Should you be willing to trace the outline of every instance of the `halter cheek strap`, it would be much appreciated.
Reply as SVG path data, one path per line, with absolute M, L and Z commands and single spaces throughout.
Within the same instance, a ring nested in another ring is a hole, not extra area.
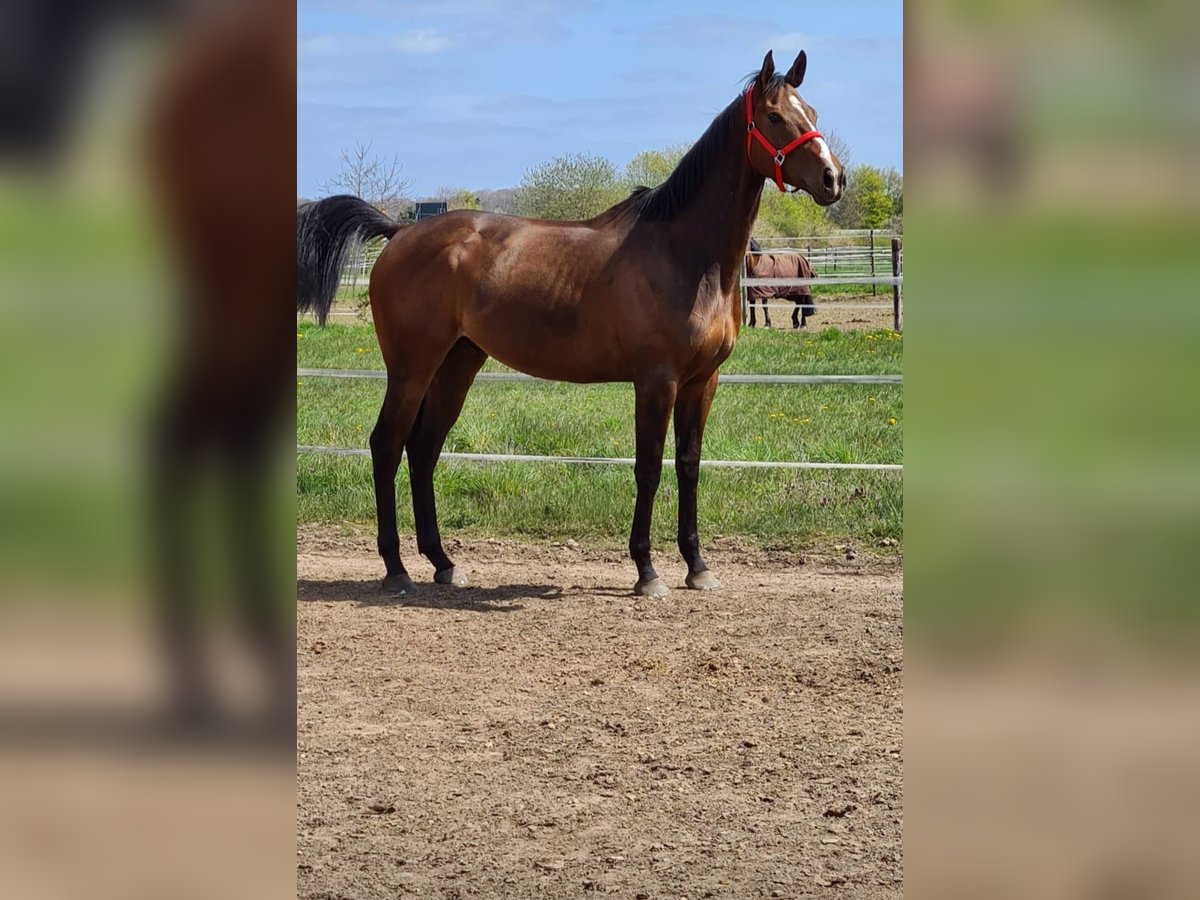
M 774 178 L 778 189 L 782 192 L 787 192 L 782 177 L 782 165 L 788 154 L 809 141 L 823 136 L 819 131 L 813 130 L 801 134 L 782 148 L 776 149 L 757 128 L 753 116 L 753 102 L 752 98 L 754 87 L 753 83 L 745 92 L 746 106 L 747 136 L 746 148 L 749 160 L 754 138 L 771 154 L 774 164 Z

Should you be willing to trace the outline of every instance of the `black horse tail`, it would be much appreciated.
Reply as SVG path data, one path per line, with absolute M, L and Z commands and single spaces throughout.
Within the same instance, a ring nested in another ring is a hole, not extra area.
M 338 195 L 301 205 L 297 211 L 297 310 L 301 313 L 313 310 L 319 323 L 323 326 L 333 304 L 349 249 L 355 242 L 380 237 L 391 238 L 403 227 L 360 198 L 349 195 Z

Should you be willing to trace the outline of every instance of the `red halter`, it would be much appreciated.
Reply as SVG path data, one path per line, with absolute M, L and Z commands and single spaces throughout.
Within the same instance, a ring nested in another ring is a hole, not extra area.
M 804 132 L 778 151 L 757 128 L 753 119 L 753 107 L 752 96 L 754 87 L 753 83 L 745 92 L 746 104 L 747 138 L 747 155 L 749 160 L 752 146 L 752 139 L 757 139 L 773 158 L 774 164 L 774 176 L 777 187 L 782 192 L 787 192 L 782 177 L 782 171 L 781 167 L 788 154 L 802 145 L 816 138 L 823 138 L 822 134 L 815 130 Z

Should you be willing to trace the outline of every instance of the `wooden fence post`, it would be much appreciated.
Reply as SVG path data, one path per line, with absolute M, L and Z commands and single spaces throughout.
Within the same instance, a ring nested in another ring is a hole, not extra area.
M 893 284 L 893 297 L 894 329 L 897 333 L 902 331 L 901 292 L 899 282 Z M 898 238 L 893 238 L 891 242 L 892 266 L 893 276 L 898 279 L 900 275 L 900 265 L 901 243 Z
M 872 227 L 870 231 L 870 249 L 871 271 L 872 280 L 876 277 L 875 246 L 875 231 Z M 877 295 L 877 285 L 872 284 L 872 296 Z

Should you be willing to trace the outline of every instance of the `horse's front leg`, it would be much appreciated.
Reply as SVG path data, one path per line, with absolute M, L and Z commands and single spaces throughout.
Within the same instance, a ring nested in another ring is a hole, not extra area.
M 651 556 L 650 531 L 654 501 L 661 477 L 662 459 L 667 427 L 675 399 L 677 386 L 675 381 L 663 378 L 635 384 L 636 422 L 636 458 L 634 467 L 637 495 L 629 545 L 630 554 L 638 570 L 638 580 L 634 588 L 635 593 L 649 597 L 665 596 L 670 591 L 652 567 Z
M 695 380 L 681 387 L 675 404 L 676 467 L 679 489 L 678 545 L 689 571 L 686 581 L 688 588 L 703 590 L 717 590 L 722 586 L 702 558 L 698 533 L 697 499 L 699 468 L 704 429 L 718 381 L 718 374 L 715 370 L 709 377 Z

